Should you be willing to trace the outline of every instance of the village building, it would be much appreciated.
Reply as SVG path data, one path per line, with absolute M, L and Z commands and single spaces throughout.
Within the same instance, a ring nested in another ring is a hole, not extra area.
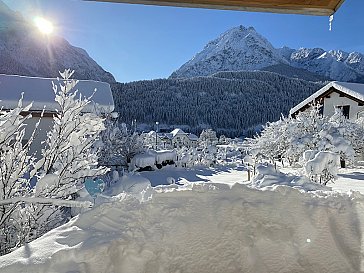
M 55 94 L 52 88 L 52 82 L 57 86 L 58 80 L 54 78 L 42 78 L 11 75 L 4 75 L 0 74 L 0 107 L 3 110 L 11 110 L 18 106 L 19 99 L 23 96 L 23 106 L 33 103 L 30 111 L 21 113 L 23 116 L 30 114 L 33 116 L 26 121 L 26 129 L 24 139 L 28 141 L 37 122 L 42 118 L 32 145 L 31 152 L 40 152 L 42 148 L 42 142 L 46 139 L 47 133 L 53 125 L 53 117 L 57 110 L 57 104 L 55 101 Z M 111 113 L 114 109 L 114 104 L 110 86 L 108 83 L 89 80 L 80 80 L 75 88 L 81 96 L 89 98 L 93 102 L 84 107 L 84 112 L 92 112 L 96 110 L 100 113 Z
M 175 129 L 169 133 L 157 133 L 157 137 L 155 131 L 152 131 L 148 133 L 147 134 L 150 143 L 154 143 L 156 144 L 158 148 L 169 149 L 184 147 L 196 147 L 198 142 L 198 138 L 195 134 L 189 133 L 184 132 L 181 128 L 177 128 Z
M 354 83 L 341 82 L 333 81 L 323 87 L 303 101 L 294 107 L 290 111 L 290 115 L 294 117 L 300 112 L 305 110 L 309 108 L 313 103 L 317 103 L 322 105 L 320 110 L 323 115 L 328 116 L 332 116 L 335 112 L 335 108 L 341 109 L 342 113 L 346 118 L 354 120 L 364 116 L 364 84 Z

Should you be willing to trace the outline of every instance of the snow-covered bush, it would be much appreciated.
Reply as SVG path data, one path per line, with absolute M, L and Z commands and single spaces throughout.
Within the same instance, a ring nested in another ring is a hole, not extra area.
M 309 150 L 326 151 L 330 151 L 338 153 L 344 160 L 353 161 L 354 155 L 353 146 L 361 146 L 354 143 L 357 139 L 361 143 L 363 142 L 359 127 L 346 119 L 343 119 L 341 113 L 336 113 L 331 119 L 320 114 L 320 105 L 312 105 L 310 109 L 299 113 L 295 118 L 289 117 L 288 118 L 282 117 L 279 121 L 267 124 L 264 128 L 261 134 L 253 139 L 248 139 L 246 143 L 250 151 L 258 150 L 260 155 L 271 162 L 278 160 L 286 160 L 291 164 L 302 162 L 302 157 L 305 151 Z
M 255 188 L 261 188 L 283 186 L 287 186 L 300 189 L 306 191 L 321 190 L 325 190 L 329 189 L 323 185 L 317 184 L 319 183 L 314 183 L 304 176 L 298 176 L 291 174 L 287 174 L 283 173 L 278 170 L 276 170 L 274 164 L 264 163 L 258 163 L 256 166 L 256 174 L 251 181 L 250 185 Z
M 320 151 L 316 153 L 316 151 L 306 151 L 304 156 L 307 160 L 305 167 L 306 174 L 312 182 L 314 182 L 325 185 L 329 182 L 333 182 L 337 177 L 337 173 L 340 163 L 340 157 L 338 153 L 327 151 Z

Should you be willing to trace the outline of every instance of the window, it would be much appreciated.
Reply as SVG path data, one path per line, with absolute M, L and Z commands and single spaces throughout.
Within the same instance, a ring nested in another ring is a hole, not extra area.
M 324 104 L 321 104 L 320 108 L 319 109 L 319 114 L 322 115 L 323 115 L 324 111 Z
M 345 118 L 349 119 L 350 105 L 347 105 L 343 106 L 338 106 L 339 110 L 340 108 Z

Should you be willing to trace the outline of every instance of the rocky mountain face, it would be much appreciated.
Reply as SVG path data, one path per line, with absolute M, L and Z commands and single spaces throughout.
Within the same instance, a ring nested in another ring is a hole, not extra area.
M 264 70 L 269 66 L 269 71 L 281 73 L 283 68 L 288 75 L 292 75 L 296 73 L 300 70 L 306 71 L 305 76 L 312 75 L 312 80 L 323 79 L 329 79 L 343 81 L 364 82 L 364 55 L 357 52 L 348 53 L 340 50 L 334 50 L 326 51 L 320 48 L 306 49 L 308 48 L 292 49 L 287 47 L 279 48 L 274 48 L 270 42 L 251 27 L 247 28 L 243 26 L 239 26 L 227 31 L 214 40 L 208 43 L 201 52 L 197 53 L 192 59 L 183 65 L 176 71 L 172 73 L 171 78 L 185 78 L 210 75 L 220 71 L 241 71 Z
M 58 71 L 62 71 L 66 68 L 70 68 L 75 70 L 74 78 L 81 79 L 88 79 L 107 82 L 111 83 L 116 81 L 112 74 L 104 70 L 89 56 L 85 50 L 71 45 L 65 39 L 53 35 L 48 37 L 39 33 L 34 27 L 32 23 L 26 20 L 19 14 L 9 9 L 4 3 L 0 1 L 0 64 L 0 73 L 7 74 L 42 77 L 55 77 L 59 76 Z

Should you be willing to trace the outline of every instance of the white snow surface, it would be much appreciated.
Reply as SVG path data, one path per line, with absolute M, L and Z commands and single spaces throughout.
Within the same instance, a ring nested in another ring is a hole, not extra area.
M 46 111 L 54 112 L 59 107 L 55 101 L 55 95 L 52 89 L 52 80 L 57 86 L 59 81 L 55 78 L 42 78 L 0 74 L 0 107 L 7 109 L 13 109 L 17 106 L 22 93 L 24 93 L 24 106 L 32 102 L 33 101 L 31 110 L 36 111 L 42 111 L 44 107 Z M 80 80 L 74 89 L 79 89 L 78 96 L 80 94 L 84 97 L 89 97 L 93 95 L 91 99 L 92 103 L 86 106 L 84 110 L 86 112 L 93 111 L 94 107 L 93 103 L 97 104 L 102 112 L 112 112 L 114 109 L 114 104 L 110 86 L 108 83 L 89 80 Z
M 362 230 L 363 196 L 359 194 L 350 196 L 336 193 L 305 193 L 290 187 L 279 187 L 272 191 L 261 191 L 236 183 L 232 188 L 223 184 L 190 184 L 179 188 L 169 186 L 155 189 L 151 201 L 141 203 L 135 198 L 122 194 L 112 202 L 104 203 L 74 218 L 68 223 L 48 233 L 31 243 L 5 256 L 0 257 L 0 269 L 1 273 L 14 272 L 40 273 L 45 272 L 125 272 L 129 273 L 152 272 L 197 272 L 201 273 L 226 272 L 331 272 L 358 272 L 362 270 L 361 262 L 363 257 L 361 234 Z
M 295 106 L 290 110 L 290 114 L 292 114 L 296 112 L 306 105 L 307 105 L 315 101 L 316 97 L 317 98 L 327 91 L 332 87 L 351 96 L 360 100 L 364 102 L 364 84 L 354 83 L 342 82 L 334 81 L 329 83 L 307 98 Z
M 124 175 L 112 190 L 112 196 L 99 203 L 92 209 L 82 213 L 66 224 L 49 232 L 42 237 L 7 255 L 0 257 L 0 272 L 73 273 L 78 272 L 103 273 L 143 273 L 196 272 L 200 273 L 281 272 L 321 272 L 325 273 L 364 272 L 364 240 L 362 234 L 364 227 L 364 196 L 358 193 L 340 193 L 336 191 L 321 191 L 307 192 L 302 189 L 279 185 L 267 186 L 260 190 L 247 185 L 246 172 L 240 167 L 234 168 L 222 167 L 194 169 L 170 168 L 130 175 Z M 340 170 L 339 178 L 334 185 L 340 192 L 346 192 L 355 184 L 364 191 L 364 171 L 360 169 Z M 272 168 L 258 168 L 258 174 L 268 176 L 275 172 Z M 292 174 L 295 170 L 286 168 L 285 172 Z M 161 186 L 173 181 L 179 184 Z M 150 184 L 159 186 L 150 189 Z M 285 177 L 282 173 L 276 176 Z

